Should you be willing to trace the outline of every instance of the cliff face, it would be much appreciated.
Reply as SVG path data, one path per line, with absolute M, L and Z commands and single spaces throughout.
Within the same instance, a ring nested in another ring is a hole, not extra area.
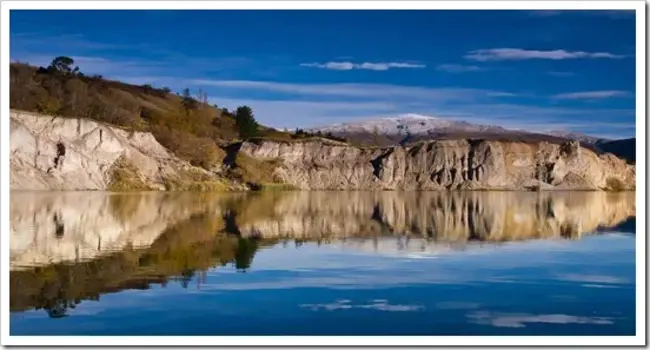
M 114 127 L 110 127 L 91 120 L 48 117 L 30 113 L 11 111 L 10 132 L 11 149 L 10 162 L 10 181 L 12 190 L 106 190 L 117 185 L 139 190 L 164 190 L 188 177 L 219 181 L 218 174 L 196 167 L 174 156 L 158 143 L 150 133 L 130 132 Z
M 363 148 L 321 140 L 281 142 L 263 140 L 243 143 L 236 147 L 229 147 L 224 169 L 236 169 L 236 160 L 242 155 L 254 158 L 257 163 L 249 170 L 255 173 L 271 173 L 275 181 L 306 190 L 475 190 L 488 189 L 511 190 L 549 189 L 610 190 L 635 189 L 635 167 L 610 154 L 598 155 L 574 142 L 562 144 L 513 142 L 480 140 L 455 140 L 433 141 L 407 147 Z M 252 180 L 239 179 L 221 168 L 209 171 L 193 166 L 170 153 L 149 133 L 130 132 L 84 119 L 55 118 L 11 111 L 11 144 L 10 169 L 12 190 L 220 190 L 245 190 L 249 188 L 241 183 Z
M 528 189 L 578 189 L 582 190 L 631 189 L 635 188 L 635 168 L 610 154 L 598 155 L 589 150 L 581 148 L 577 142 L 568 142 L 561 145 L 545 143 L 532 144 L 515 142 L 476 140 L 446 140 L 421 143 L 411 147 L 394 147 L 378 149 L 365 149 L 349 146 L 330 144 L 318 141 L 284 143 L 265 141 L 243 143 L 239 151 L 256 158 L 280 163 L 275 173 L 278 179 L 302 189 L 326 189 L 349 190 L 370 189 L 403 190 L 488 189 L 519 190 Z

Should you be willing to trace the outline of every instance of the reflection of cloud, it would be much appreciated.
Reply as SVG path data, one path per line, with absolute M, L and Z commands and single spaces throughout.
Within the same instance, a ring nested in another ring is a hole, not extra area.
M 630 282 L 627 279 L 619 277 L 606 275 L 582 274 L 561 274 L 556 276 L 558 280 L 565 281 L 576 282 L 580 282 L 598 284 L 625 284 Z
M 523 328 L 526 323 L 568 324 L 589 324 L 608 325 L 613 324 L 611 318 L 603 317 L 586 317 L 558 314 L 533 315 L 529 314 L 503 313 L 493 313 L 486 311 L 477 311 L 466 316 L 475 324 L 490 325 L 494 327 Z
M 377 299 L 368 304 L 357 304 L 359 305 L 351 304 L 351 300 L 336 300 L 335 302 L 328 304 L 303 304 L 299 307 L 315 311 L 323 310 L 330 311 L 358 308 L 359 309 L 371 309 L 380 311 L 397 312 L 403 312 L 416 311 L 424 309 L 424 306 L 418 305 L 394 304 L 394 305 L 389 304 L 387 300 L 381 299 Z
M 583 284 L 580 286 L 587 288 L 619 288 L 619 287 L 612 285 L 593 284 L 592 284 Z
M 479 307 L 479 303 L 469 302 L 456 302 L 451 301 L 447 302 L 442 302 L 438 303 L 435 305 L 436 309 L 449 310 L 470 309 L 475 309 Z

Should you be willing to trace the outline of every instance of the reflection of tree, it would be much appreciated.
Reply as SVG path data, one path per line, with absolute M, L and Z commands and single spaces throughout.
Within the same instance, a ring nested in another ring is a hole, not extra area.
M 48 305 L 44 307 L 47 313 L 50 318 L 61 318 L 67 316 L 67 311 L 69 308 L 73 309 L 77 306 L 74 301 L 70 302 L 71 301 L 64 300 L 58 299 L 60 300 L 55 300 L 51 301 L 52 305 Z
M 257 239 L 249 239 L 239 238 L 237 248 L 235 254 L 235 267 L 239 270 L 247 270 L 251 265 L 255 254 L 258 248 L 258 243 Z
M 181 284 L 183 288 L 187 288 L 189 284 L 189 283 L 194 276 L 195 272 L 193 271 L 195 270 L 187 269 L 183 271 L 182 270 L 180 281 L 181 279 Z
M 10 311 L 22 311 L 28 309 L 44 309 L 52 319 L 66 316 L 68 312 L 83 300 L 98 300 L 100 295 L 128 289 L 149 289 L 151 284 L 166 285 L 168 280 L 175 280 L 186 289 L 197 273 L 212 267 L 234 263 L 237 268 L 244 270 L 250 267 L 256 251 L 261 245 L 274 244 L 274 240 L 262 241 L 238 237 L 222 233 L 224 224 L 222 217 L 213 213 L 199 214 L 167 229 L 149 248 L 140 250 L 129 247 L 118 253 L 87 261 L 60 263 L 10 272 Z

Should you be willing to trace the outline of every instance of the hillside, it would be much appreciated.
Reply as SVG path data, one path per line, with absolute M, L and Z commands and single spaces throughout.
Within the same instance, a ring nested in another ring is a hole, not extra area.
M 380 146 L 379 133 L 360 129 L 345 137 L 333 134 L 335 130 L 283 132 L 259 125 L 249 107 L 241 106 L 233 113 L 208 104 L 207 95 L 200 90 L 194 98 L 188 89 L 176 95 L 164 87 L 138 86 L 86 76 L 67 57 L 57 57 L 47 69 L 17 63 L 11 64 L 11 188 L 15 190 L 173 190 L 230 191 L 271 188 L 386 190 L 420 189 L 424 190 L 489 189 L 515 190 L 552 189 L 624 190 L 634 188 L 635 168 L 611 155 L 604 155 L 594 146 L 558 137 L 434 118 L 430 119 L 407 116 L 390 127 L 419 131 L 405 132 L 399 142 L 386 136 L 382 142 L 396 142 L 384 147 Z
M 219 165 L 223 158 L 223 152 L 220 148 L 232 142 L 253 136 L 281 140 L 309 138 L 313 135 L 305 133 L 293 134 L 266 127 L 257 123 L 250 108 L 243 106 L 243 111 L 249 113 L 247 123 L 238 123 L 236 117 L 240 110 L 232 112 L 207 103 L 209 96 L 200 90 L 194 94 L 188 89 L 175 94 L 169 88 L 146 85 L 139 86 L 105 79 L 101 76 L 89 76 L 82 73 L 82 67 L 74 67 L 74 60 L 66 57 L 56 57 L 48 67 L 36 67 L 21 63 L 10 63 L 10 109 L 47 115 L 74 118 L 85 118 L 122 128 L 128 131 L 151 132 L 157 141 L 181 158 L 206 169 Z

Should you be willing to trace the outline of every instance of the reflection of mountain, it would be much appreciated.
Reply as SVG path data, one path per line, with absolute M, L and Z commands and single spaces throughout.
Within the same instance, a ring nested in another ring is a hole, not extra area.
M 575 238 L 584 233 L 591 232 L 602 226 L 611 227 L 635 214 L 635 193 L 575 192 L 454 192 L 293 192 L 285 194 L 266 193 L 256 200 L 269 202 L 274 205 L 259 205 L 256 216 L 250 215 L 239 223 L 239 229 L 244 236 L 255 235 L 265 238 L 346 238 L 366 236 L 403 234 L 413 237 L 427 238 L 439 242 L 460 243 L 470 241 L 504 241 L 558 237 Z
M 556 193 L 472 192 L 468 193 L 422 192 L 268 192 L 253 194 L 108 194 L 87 192 L 59 194 L 11 193 L 10 280 L 10 306 L 12 311 L 43 307 L 53 317 L 64 316 L 67 309 L 86 299 L 97 299 L 102 294 L 128 289 L 148 288 L 153 283 L 166 284 L 171 278 L 186 286 L 195 275 L 201 275 L 209 268 L 231 263 L 239 269 L 249 268 L 259 248 L 275 244 L 281 239 L 294 239 L 298 241 L 335 241 L 347 249 L 413 252 L 436 252 L 463 247 L 467 241 L 499 242 L 537 238 L 564 237 L 574 238 L 603 226 L 612 227 L 635 215 L 634 193 L 588 192 Z

